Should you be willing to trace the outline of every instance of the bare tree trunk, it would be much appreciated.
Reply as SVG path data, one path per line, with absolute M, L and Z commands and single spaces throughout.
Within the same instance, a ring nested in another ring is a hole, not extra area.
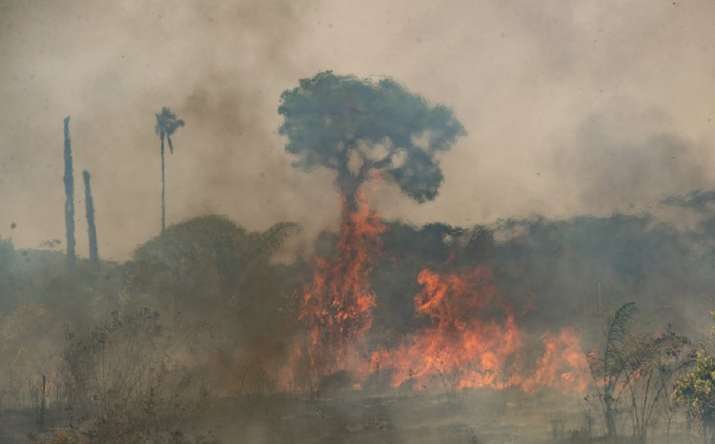
M 91 177 L 89 171 L 85 170 L 83 172 L 83 176 L 85 192 L 86 215 L 88 227 L 89 255 L 91 261 L 96 264 L 99 262 L 96 227 L 95 220 L 95 215 L 91 185 Z
M 73 267 L 76 261 L 75 240 L 74 203 L 74 187 L 73 166 L 71 140 L 69 126 L 70 117 L 69 116 L 64 119 L 64 183 L 66 199 L 65 206 L 66 240 L 67 259 L 70 267 Z

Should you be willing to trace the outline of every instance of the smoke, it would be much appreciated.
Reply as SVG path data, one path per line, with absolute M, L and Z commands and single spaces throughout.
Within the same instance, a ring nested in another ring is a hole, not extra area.
M 709 213 L 713 210 L 712 205 L 715 201 L 715 190 L 707 190 L 697 189 L 681 195 L 669 196 L 662 201 L 664 204 L 693 210 L 700 213 Z
M 167 165 L 169 223 L 208 213 L 225 213 L 250 228 L 263 229 L 282 219 L 302 222 L 307 239 L 326 227 L 336 226 L 340 204 L 329 186 L 332 173 L 319 169 L 308 175 L 292 169 L 277 130 L 281 122 L 277 110 L 280 92 L 326 68 L 359 76 L 390 76 L 438 103 L 449 104 L 470 133 L 438 158 L 446 179 L 436 200 L 419 206 L 394 189 L 382 193 L 379 211 L 420 224 L 442 220 L 452 224 L 490 223 L 499 218 L 537 214 L 558 218 L 597 211 L 602 214 L 645 199 L 687 192 L 686 185 L 709 189 L 711 157 L 699 155 L 712 139 L 712 110 L 702 98 L 710 90 L 711 28 L 706 18 L 713 5 L 706 1 L 666 2 L 541 3 L 538 7 L 523 1 L 493 3 L 456 1 L 442 7 L 419 1 L 365 4 L 273 1 L 185 2 L 180 5 L 133 1 L 103 6 L 82 0 L 64 3 L 1 1 L 0 51 L 4 61 L 0 74 L 5 109 L 0 120 L 0 190 L 4 207 L 0 232 L 22 246 L 35 247 L 45 240 L 62 238 L 59 142 L 62 116 L 72 115 L 76 166 L 94 172 L 97 216 L 102 220 L 106 256 L 126 259 L 134 247 L 158 231 L 159 147 L 152 131 L 152 116 L 163 105 L 172 107 L 189 124 L 175 140 L 181 148 Z M 641 161 L 667 172 L 668 179 L 653 185 L 641 175 L 635 191 L 623 197 L 607 184 L 612 166 L 619 185 L 631 185 L 625 178 Z M 587 121 L 593 115 L 598 122 L 615 115 L 619 123 L 600 123 L 604 136 Z M 667 154 L 678 153 L 672 173 Z M 650 154 L 650 144 L 660 145 L 659 154 Z M 618 146 L 619 155 L 608 155 L 610 145 Z M 588 163 L 596 162 L 597 170 L 590 174 Z M 80 237 L 79 251 L 87 251 Z
M 16 104 L 2 119 L 3 171 L 4 216 L 0 233 L 12 236 L 18 245 L 36 247 L 46 239 L 63 238 L 61 174 L 62 116 L 72 115 L 75 167 L 93 170 L 96 214 L 104 221 L 104 253 L 110 257 L 126 257 L 137 245 L 159 231 L 160 184 L 159 140 L 153 135 L 153 116 L 164 105 L 173 108 L 188 126 L 176 135 L 177 154 L 167 160 L 167 215 L 169 224 L 207 213 L 227 213 L 251 228 L 265 228 L 280 220 L 300 219 L 308 227 L 324 227 L 332 221 L 329 209 L 337 204 L 334 195 L 310 195 L 296 190 L 315 188 L 317 180 L 293 171 L 282 153 L 280 138 L 274 133 L 278 125 L 277 97 L 296 78 L 291 49 L 306 31 L 301 12 L 318 4 L 312 1 L 298 2 L 279 1 L 189 2 L 171 6 L 160 2 L 126 2 L 100 7 L 92 2 L 74 1 L 62 8 L 52 3 L 3 2 L 2 52 L 7 63 L 0 72 L 6 103 Z M 78 251 L 86 251 L 85 239 L 78 239 Z M 9 232 L 10 221 L 17 221 L 17 230 Z M 299 211 L 305 207 L 315 208 L 310 212 Z M 253 193 L 260 199 L 244 198 Z
M 320 167 L 307 173 L 292 167 L 280 133 L 279 94 L 327 68 L 361 78 L 394 78 L 437 103 L 447 103 L 470 131 L 449 150 L 435 153 L 418 173 L 402 183 L 430 202 L 418 205 L 396 183 L 386 184 L 374 198 L 379 211 L 391 220 L 382 236 L 383 252 L 369 278 L 376 296 L 370 346 L 394 346 L 432 321 L 416 315 L 413 298 L 420 292 L 417 276 L 424 267 L 441 274 L 479 265 L 491 267 L 496 287 L 530 337 L 572 323 L 584 332 L 586 349 L 605 312 L 624 301 L 635 300 L 653 324 L 668 318 L 683 332 L 696 336 L 709 331 L 715 222 L 710 212 L 713 178 L 711 104 L 704 99 L 712 90 L 712 3 L 707 0 L 650 2 L 476 2 L 459 0 L 445 4 L 410 0 L 371 3 L 270 0 L 219 2 L 30 2 L 0 1 L 0 95 L 5 105 L 0 115 L 0 234 L 25 248 L 62 237 L 62 117 L 72 115 L 75 168 L 92 170 L 97 216 L 101 222 L 103 256 L 123 259 L 159 231 L 159 142 L 153 133 L 154 113 L 166 104 L 188 123 L 176 136 L 177 153 L 167 160 L 169 224 L 216 212 L 230 217 L 205 216 L 174 227 L 175 238 L 149 241 L 129 263 L 82 283 L 80 291 L 60 270 L 60 254 L 15 251 L 3 240 L 0 272 L 7 287 L 3 308 L 9 311 L 19 302 L 42 302 L 68 320 L 89 309 L 98 311 L 131 293 L 132 303 L 165 304 L 166 312 L 210 328 L 187 347 L 202 350 L 185 358 L 190 364 L 203 363 L 219 387 L 234 388 L 240 374 L 248 384 L 265 384 L 263 372 L 281 368 L 289 340 L 301 327 L 291 312 L 295 292 L 311 271 L 304 259 L 277 265 L 264 255 L 246 262 L 246 250 L 263 248 L 261 231 L 278 221 L 298 221 L 307 229 L 291 248 L 310 252 L 315 234 L 336 227 L 340 205 L 333 186 L 334 171 Z M 286 440 L 296 440 L 294 428 L 319 430 L 328 441 L 341 441 L 357 423 L 369 434 L 386 428 L 395 441 L 439 440 L 445 434 L 413 425 L 440 417 L 424 405 L 395 407 L 375 420 L 349 403 L 300 416 L 305 406 L 268 406 L 246 419 L 252 440 L 268 440 L 278 427 Z M 125 294 L 124 274 L 143 271 L 147 281 Z M 699 221 L 686 227 L 663 220 L 671 209 Z M 316 250 L 335 243 L 330 233 L 322 232 Z M 386 415 L 403 430 L 390 429 L 381 422 Z M 160 257 L 142 261 L 142 253 L 154 249 Z M 277 424 L 270 412 L 294 418 Z M 81 235 L 77 251 L 87 251 Z M 107 293 L 106 305 L 96 300 Z
M 707 167 L 711 160 L 708 147 L 658 127 L 669 120 L 655 111 L 640 116 L 626 102 L 616 109 L 610 108 L 585 120 L 572 137 L 559 141 L 559 147 L 553 160 L 555 168 L 559 169 L 569 182 L 573 183 L 579 199 L 590 207 L 592 212 L 604 214 L 617 209 L 621 211 L 637 211 L 650 210 L 668 194 L 682 193 L 707 183 L 711 174 Z

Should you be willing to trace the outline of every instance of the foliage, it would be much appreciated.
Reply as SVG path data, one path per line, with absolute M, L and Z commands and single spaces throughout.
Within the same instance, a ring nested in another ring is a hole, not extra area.
M 676 399 L 683 404 L 693 416 L 699 420 L 705 430 L 710 429 L 715 425 L 715 357 L 703 351 L 699 351 L 696 356 L 694 367 L 686 374 L 676 382 L 675 389 Z
M 644 442 L 649 428 L 654 426 L 662 413 L 671 418 L 668 411 L 672 406 L 670 395 L 674 381 L 689 364 L 689 339 L 674 332 L 670 325 L 660 334 L 637 334 L 632 331 L 633 320 L 637 310 L 635 303 L 622 304 L 608 320 L 602 351 L 589 354 L 589 363 L 594 381 L 593 392 L 600 404 L 609 440 L 616 440 L 618 436 L 617 425 L 617 418 L 626 411 L 630 413 L 633 438 L 636 442 Z
M 162 107 L 161 111 L 155 115 L 156 119 L 155 131 L 162 141 L 162 147 L 165 137 L 168 142 L 171 154 L 173 152 L 173 145 L 171 137 L 177 129 L 184 126 L 185 122 L 182 120 L 177 118 L 176 114 L 167 107 Z
M 249 386 L 265 388 L 271 385 L 265 375 L 281 364 L 288 342 L 300 324 L 291 305 L 295 303 L 291 291 L 298 287 L 303 277 L 295 267 L 273 264 L 271 259 L 289 235 L 300 228 L 292 223 L 277 224 L 262 232 L 249 232 L 222 216 L 204 216 L 169 227 L 164 234 L 149 241 L 137 249 L 131 262 L 126 265 L 127 293 L 131 295 L 131 303 L 141 303 L 161 312 L 167 324 L 180 326 L 185 352 L 197 357 L 198 362 L 210 363 L 204 367 L 222 391 L 244 391 Z
M 287 223 L 276 224 L 265 232 L 251 233 L 236 225 L 224 216 L 206 216 L 197 218 L 169 227 L 164 234 L 150 240 L 136 250 L 133 260 L 126 265 L 128 291 L 137 296 L 149 294 L 151 301 L 167 308 L 170 304 L 177 313 L 202 315 L 211 310 L 226 311 L 226 305 L 233 306 L 240 302 L 242 294 L 249 293 L 248 287 L 257 284 L 256 280 L 272 270 L 270 262 L 272 256 L 281 246 L 288 235 L 298 229 L 298 225 Z
M 56 372 L 59 365 L 58 340 L 62 331 L 62 321 L 44 305 L 34 304 L 19 305 L 13 312 L 0 317 L 0 367 L 0 410 L 4 407 L 18 407 L 35 401 L 39 393 L 41 375 L 49 376 L 51 386 L 57 383 Z M 23 392 L 25 388 L 29 389 L 29 393 Z
M 391 179 L 408 195 L 419 202 L 434 199 L 443 180 L 443 175 L 435 159 L 437 153 L 448 150 L 460 135 L 464 134 L 464 129 L 447 107 L 440 105 L 432 106 L 423 98 L 410 92 L 392 79 L 383 79 L 377 83 L 352 76 L 341 76 L 328 71 L 317 74 L 311 79 L 303 79 L 296 88 L 283 92 L 278 112 L 285 118 L 279 133 L 288 137 L 287 151 L 298 156 L 296 165 L 308 169 L 321 166 L 336 170 L 338 184 L 345 195 L 351 196 L 367 178 L 370 171 L 379 170 L 383 176 Z
M 63 353 L 66 388 L 68 393 L 68 406 L 74 414 L 73 421 L 90 443 L 126 443 L 161 442 L 188 420 L 197 416 L 206 392 L 202 384 L 181 363 L 172 351 L 172 342 L 159 321 L 158 313 L 149 309 L 139 309 L 113 313 L 105 320 L 86 332 L 67 331 L 67 344 Z

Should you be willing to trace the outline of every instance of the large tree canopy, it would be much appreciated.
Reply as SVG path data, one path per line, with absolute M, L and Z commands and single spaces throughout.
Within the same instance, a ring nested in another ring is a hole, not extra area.
M 371 171 L 380 170 L 383 176 L 395 181 L 403 191 L 418 202 L 434 199 L 443 180 L 442 172 L 435 158 L 436 153 L 450 149 L 457 138 L 465 133 L 464 128 L 446 106 L 429 104 L 423 97 L 411 93 L 394 80 L 386 79 L 375 82 L 351 76 L 341 76 L 327 70 L 310 79 L 302 79 L 297 87 L 283 92 L 279 112 L 285 118 L 279 132 L 288 138 L 287 151 L 298 156 L 296 165 L 308 169 L 319 166 L 337 170 L 337 183 L 343 193 L 349 197 L 354 195 Z

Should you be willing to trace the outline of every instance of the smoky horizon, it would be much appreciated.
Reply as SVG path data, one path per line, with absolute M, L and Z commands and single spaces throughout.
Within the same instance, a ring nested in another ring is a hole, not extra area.
M 200 215 L 224 214 L 251 230 L 261 230 L 286 219 L 303 225 L 306 246 L 322 229 L 336 230 L 340 209 L 332 172 L 320 167 L 310 173 L 291 167 L 295 157 L 285 152 L 286 138 L 278 135 L 280 93 L 323 70 L 372 79 L 391 78 L 432 102 L 449 105 L 468 132 L 451 150 L 438 154 L 445 179 L 434 201 L 419 204 L 386 185 L 373 197 L 383 217 L 419 224 L 442 222 L 466 227 L 533 215 L 562 219 L 578 215 L 649 212 L 682 228 L 694 223 L 660 200 L 712 186 L 712 113 L 704 92 L 712 89 L 705 65 L 709 53 L 708 2 L 657 2 L 641 9 L 636 1 L 627 5 L 548 2 L 537 7 L 523 2 L 451 2 L 442 9 L 418 2 L 357 8 L 345 2 L 189 2 L 170 7 L 164 3 L 125 2 L 100 6 L 86 2 L 69 2 L 65 8 L 49 2 L 3 1 L 0 46 L 6 62 L 0 72 L 5 109 L 0 121 L 3 211 L 0 234 L 22 248 L 36 248 L 62 238 L 62 118 L 71 115 L 76 168 L 92 171 L 102 256 L 125 261 L 140 244 L 158 233 L 157 204 L 160 198 L 160 156 L 153 115 L 167 105 L 188 123 L 176 134 L 176 152 L 166 158 L 167 222 L 171 225 Z M 79 236 L 78 252 L 87 253 L 86 237 Z

